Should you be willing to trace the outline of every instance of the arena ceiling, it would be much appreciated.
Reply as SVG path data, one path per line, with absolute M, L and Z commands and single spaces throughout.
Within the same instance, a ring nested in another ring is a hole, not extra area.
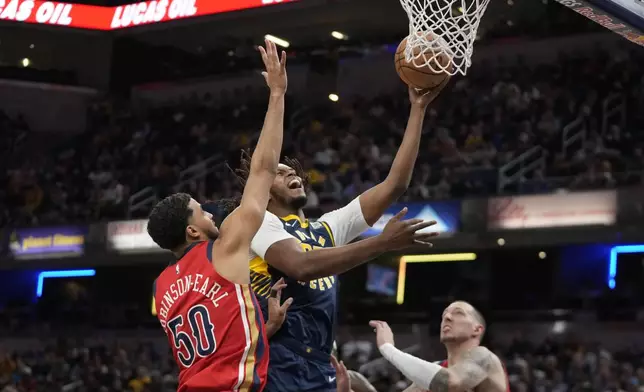
M 405 36 L 408 30 L 407 17 L 398 0 L 299 0 L 298 2 L 257 9 L 211 16 L 192 20 L 173 22 L 172 26 L 161 24 L 121 31 L 115 34 L 130 36 L 154 45 L 167 45 L 195 49 L 199 47 L 219 46 L 226 37 L 246 38 L 260 43 L 264 34 L 271 34 L 285 39 L 295 46 L 317 44 L 330 39 L 331 31 L 339 31 L 353 38 L 361 39 L 378 37 Z M 505 1 L 491 2 L 483 25 L 498 22 L 499 18 L 505 18 L 511 10 Z

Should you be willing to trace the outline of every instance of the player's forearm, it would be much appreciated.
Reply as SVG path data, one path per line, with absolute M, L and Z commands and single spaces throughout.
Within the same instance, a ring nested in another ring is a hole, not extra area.
M 382 355 L 408 379 L 412 381 L 415 385 L 424 390 L 430 390 L 430 384 L 435 386 L 437 392 L 448 391 L 451 385 L 449 383 L 450 379 L 446 369 L 437 364 L 425 361 L 399 350 L 391 344 L 385 344 L 378 348 Z M 431 389 L 434 392 L 434 388 Z
M 275 93 L 271 92 L 264 123 L 254 152 L 252 157 L 250 170 L 255 172 L 264 171 L 276 172 L 279 161 L 283 141 L 284 119 L 285 102 L 284 97 L 284 93 Z
M 378 236 L 376 236 L 343 246 L 336 247 L 317 249 L 307 252 L 302 252 L 300 263 L 298 263 L 301 268 L 298 279 L 304 281 L 322 278 L 343 273 L 360 265 L 378 256 L 387 251 L 385 242 Z
M 398 191 L 397 198 L 404 193 L 410 184 L 419 149 L 425 112 L 425 107 L 416 104 L 412 104 L 406 129 L 399 149 L 392 163 L 392 165 L 385 181 L 391 182 L 392 188 Z

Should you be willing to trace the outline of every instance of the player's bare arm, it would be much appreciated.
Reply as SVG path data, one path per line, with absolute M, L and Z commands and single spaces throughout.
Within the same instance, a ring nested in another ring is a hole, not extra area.
M 419 219 L 402 220 L 408 209 L 404 208 L 390 220 L 379 235 L 350 244 L 331 248 L 315 249 L 311 251 L 303 251 L 298 240 L 294 239 L 286 239 L 275 243 L 267 250 L 265 259 L 267 263 L 282 271 L 289 276 L 300 281 L 305 281 L 343 273 L 376 257 L 388 251 L 403 249 L 426 243 L 438 233 L 418 233 L 422 230 L 435 224 L 435 220 L 427 222 Z
M 487 348 L 479 346 L 470 350 L 455 364 L 447 368 L 441 368 L 434 376 L 429 384 L 429 389 L 434 392 L 465 391 L 472 389 L 478 386 L 490 376 L 495 364 L 499 362 L 498 358 L 490 351 Z
M 371 321 L 370 325 L 375 329 L 378 348 L 382 355 L 406 377 L 414 383 L 409 391 L 422 390 L 436 392 L 464 392 L 485 385 L 484 391 L 501 392 L 506 390 L 505 374 L 499 358 L 485 347 L 477 346 L 468 351 L 460 358 L 455 359 L 455 363 L 448 368 L 444 368 L 438 364 L 425 361 L 397 349 L 394 344 L 393 332 L 385 321 Z
M 284 97 L 287 87 L 286 62 L 286 54 L 282 51 L 280 58 L 275 43 L 265 40 L 266 48 L 258 47 L 267 71 L 262 73 L 270 90 L 270 96 L 264 124 L 251 160 L 249 176 L 246 182 L 239 207 L 228 216 L 221 226 L 219 239 L 213 249 L 213 261 L 227 259 L 233 256 L 240 261 L 231 264 L 229 260 L 221 268 L 231 271 L 236 283 L 248 283 L 248 250 L 252 239 L 260 227 L 264 217 L 269 198 L 269 191 L 276 175 L 282 146 L 284 122 Z M 214 254 L 219 252 L 219 258 Z
M 409 95 L 411 106 L 410 113 L 403 139 L 387 176 L 382 182 L 360 195 L 360 202 L 365 221 L 371 226 L 376 223 L 387 209 L 399 198 L 405 193 L 409 186 L 418 154 L 426 108 L 438 95 L 447 83 L 448 77 L 440 86 L 430 91 L 418 91 L 410 86 Z

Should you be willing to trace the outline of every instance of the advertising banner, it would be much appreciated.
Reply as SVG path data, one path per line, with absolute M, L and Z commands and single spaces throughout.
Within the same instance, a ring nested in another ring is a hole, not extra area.
M 488 205 L 488 229 L 494 230 L 503 229 L 525 229 L 598 225 L 612 225 L 616 223 L 617 201 L 617 193 L 613 191 L 600 191 L 598 192 L 562 193 L 543 195 L 507 197 L 499 197 L 490 199 Z
M 154 0 L 114 7 L 96 6 L 80 4 L 61 3 L 52 1 L 18 0 L 0 0 L 0 20 L 98 30 L 111 30 L 182 19 L 266 6 L 296 0 Z
M 644 7 L 641 0 L 556 0 L 556 1 L 591 20 L 609 30 L 640 46 L 644 46 L 644 23 L 642 20 L 644 17 Z
M 421 203 L 399 203 L 389 208 L 377 222 L 374 226 L 365 232 L 362 236 L 371 236 L 379 234 L 391 218 L 403 208 L 407 206 L 408 210 L 405 219 L 409 219 L 416 218 L 428 221 L 435 220 L 437 224 L 420 232 L 436 232 L 440 233 L 444 236 L 459 231 L 460 209 L 461 206 L 460 201 L 439 201 L 441 202 Z
M 162 251 L 147 233 L 147 218 L 140 220 L 120 221 L 108 223 L 107 232 L 107 242 L 109 249 L 122 253 L 153 252 Z
M 87 233 L 87 228 L 83 227 L 47 227 L 35 228 L 15 229 L 10 232 L 9 239 L 9 249 L 15 258 L 36 258 L 59 257 L 83 254 L 84 246 Z

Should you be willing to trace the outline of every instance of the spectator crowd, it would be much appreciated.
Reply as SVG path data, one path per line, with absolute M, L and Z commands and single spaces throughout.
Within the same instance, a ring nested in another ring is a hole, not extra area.
M 166 352 L 166 342 L 161 338 L 158 343 L 150 340 L 138 343 L 108 339 L 89 341 L 78 339 L 61 339 L 32 350 L 27 349 L 11 351 L 0 349 L 0 392 L 55 392 L 66 391 L 89 392 L 165 392 L 176 391 L 177 381 L 176 364 Z M 507 346 L 488 345 L 502 358 L 507 369 L 511 390 L 519 392 L 538 392 L 613 391 L 638 392 L 644 390 L 644 352 L 635 348 L 624 350 L 609 350 L 599 344 L 583 343 L 568 337 L 559 336 L 534 343 L 523 338 L 516 338 Z M 361 370 L 379 392 L 400 392 L 409 385 L 399 372 L 384 362 L 379 366 L 364 365 L 379 356 L 372 343 L 373 336 L 339 342 L 339 355 L 348 367 Z M 440 357 L 429 360 L 440 360 L 444 358 Z
M 428 110 L 420 154 L 411 186 L 404 198 L 414 200 L 457 198 L 492 194 L 498 192 L 498 169 L 535 147 L 541 148 L 546 161 L 503 192 L 548 192 L 559 188 L 594 189 L 641 183 L 644 164 L 644 119 L 640 109 L 644 103 L 644 75 L 640 67 L 642 51 L 608 52 L 597 51 L 587 55 L 562 55 L 555 64 L 533 66 L 518 58 L 514 64 L 480 65 L 471 69 L 467 77 L 455 78 Z M 219 157 L 235 166 L 240 149 L 253 145 L 265 111 L 265 93 L 248 89 L 190 98 L 174 105 L 135 111 L 122 103 L 106 101 L 91 107 L 88 131 L 61 144 L 50 154 L 22 152 L 21 159 L 10 159 L 11 154 L 3 154 L 7 170 L 2 173 L 2 222 L 14 225 L 41 225 L 126 217 L 129 196 L 150 185 L 160 197 L 177 190 L 187 191 L 203 201 L 230 197 L 239 190 L 227 170 L 218 170 L 194 181 L 181 177 L 181 171 L 205 159 Z M 299 121 L 290 125 L 286 154 L 298 158 L 310 174 L 309 208 L 329 208 L 348 200 L 384 178 L 401 141 L 408 113 L 407 95 L 402 93 L 368 99 L 359 97 L 308 107 L 288 102 L 289 113 L 300 111 Z M 25 119 L 3 118 L 3 148 L 11 152 L 29 130 Z M 565 148 L 562 144 L 562 128 L 577 119 L 584 136 Z M 604 118 L 603 102 L 611 96 L 623 110 L 621 115 Z

